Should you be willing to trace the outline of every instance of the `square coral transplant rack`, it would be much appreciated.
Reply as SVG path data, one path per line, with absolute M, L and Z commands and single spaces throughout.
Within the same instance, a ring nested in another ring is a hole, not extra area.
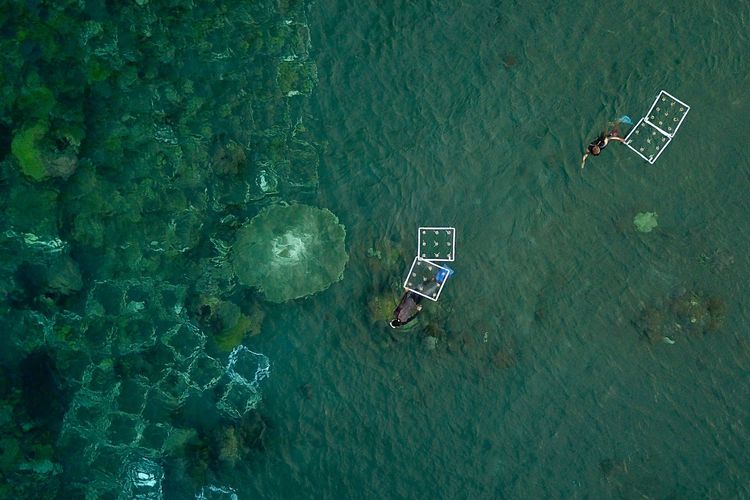
M 438 262 L 451 262 L 455 261 L 456 232 L 454 227 L 419 227 L 417 242 L 418 249 L 403 285 L 405 289 L 433 301 L 437 301 L 448 278 L 453 274 L 453 270 L 447 266 L 438 264 Z

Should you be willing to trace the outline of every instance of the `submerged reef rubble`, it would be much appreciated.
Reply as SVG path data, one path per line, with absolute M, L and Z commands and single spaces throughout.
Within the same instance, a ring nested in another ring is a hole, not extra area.
M 652 343 L 660 343 L 673 344 L 684 338 L 694 336 L 714 333 L 720 330 L 725 320 L 728 308 L 726 302 L 719 297 L 710 295 L 700 291 L 684 289 L 678 290 L 665 300 L 661 301 L 654 305 L 644 307 L 639 317 L 635 322 L 636 326 L 646 339 Z
M 363 299 L 366 303 L 371 323 L 380 323 L 384 325 L 392 318 L 394 311 L 398 305 L 400 297 L 403 292 L 403 284 L 400 280 L 399 274 L 406 265 L 403 255 L 396 244 L 388 238 L 380 238 L 372 242 L 371 246 L 359 244 L 353 252 L 359 253 L 360 258 L 366 258 L 366 266 L 371 274 L 372 287 L 369 294 Z M 402 328 L 409 328 L 414 326 L 418 319 Z

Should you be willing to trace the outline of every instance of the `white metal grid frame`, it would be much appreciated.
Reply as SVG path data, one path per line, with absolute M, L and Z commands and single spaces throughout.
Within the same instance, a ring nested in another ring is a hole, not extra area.
M 456 232 L 454 227 L 418 227 L 418 248 L 417 255 L 421 258 L 425 260 L 441 262 L 453 262 L 455 259 L 455 242 Z M 442 236 L 444 245 L 440 244 L 434 236 Z M 441 258 L 441 254 L 445 254 L 445 258 Z
M 654 164 L 657 159 L 670 143 L 672 138 L 661 131 L 642 118 L 638 122 L 625 139 L 625 145 L 649 163 Z
M 442 270 L 448 273 L 450 270 L 435 263 L 417 256 L 414 260 L 405 279 L 403 287 L 407 290 L 433 301 L 438 300 L 447 279 L 437 283 L 436 279 L 438 271 Z M 432 282 L 432 280 L 436 280 L 437 290 L 438 291 L 431 293 L 425 293 L 425 289 L 424 284 Z M 426 279 L 431 276 L 431 279 Z
M 639 120 L 635 127 L 629 132 L 625 139 L 625 145 L 649 163 L 654 164 L 658 158 L 668 146 L 690 110 L 690 106 L 662 89 L 655 99 L 645 116 Z M 670 122 L 670 110 L 661 111 L 661 105 L 679 108 L 675 111 L 682 114 L 678 117 L 673 115 Z M 641 137 L 645 137 L 646 145 L 642 142 L 636 143 Z M 650 142 L 656 137 L 655 143 Z

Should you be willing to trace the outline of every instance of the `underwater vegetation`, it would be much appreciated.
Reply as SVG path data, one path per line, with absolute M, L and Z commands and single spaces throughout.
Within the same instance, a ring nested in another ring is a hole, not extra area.
M 212 481 L 217 475 L 236 474 L 239 467 L 246 467 L 257 456 L 265 451 L 269 441 L 268 432 L 269 424 L 266 418 L 259 412 L 253 410 L 240 420 L 222 420 L 211 422 L 211 426 L 198 419 L 191 422 L 185 420 L 185 415 L 176 415 L 176 420 L 184 427 L 192 430 L 171 452 L 165 462 L 166 476 L 166 483 L 171 491 L 190 496 Z M 228 496 L 214 495 L 205 498 L 231 498 Z
M 200 319 L 206 330 L 214 333 L 214 340 L 217 346 L 221 351 L 228 352 L 241 344 L 246 336 L 254 336 L 260 333 L 265 313 L 258 304 L 253 304 L 247 314 L 235 303 L 228 301 L 221 301 L 212 298 L 202 302 L 200 306 Z
M 395 293 L 383 292 L 385 293 L 375 295 L 370 298 L 368 304 L 368 308 L 370 319 L 372 323 L 386 322 L 392 319 L 394 311 L 398 305 L 399 298 Z
M 317 187 L 318 147 L 304 122 L 311 116 L 306 97 L 317 82 L 315 66 L 309 57 L 310 44 L 303 3 L 278 5 L 274 2 L 220 3 L 209 9 L 192 9 L 177 2 L 148 2 L 83 8 L 78 2 L 29 3 L 3 14 L 4 37 L 2 59 L 8 69 L 0 83 L 2 99 L 0 122 L 12 139 L 0 158 L 6 178 L 15 181 L 53 182 L 58 194 L 56 235 L 76 244 L 77 253 L 97 257 L 104 272 L 151 272 L 155 269 L 177 268 L 184 253 L 198 248 L 216 220 L 229 214 L 246 218 L 248 205 L 259 201 L 292 200 L 313 194 Z
M 78 151 L 78 141 L 70 137 L 60 137 L 55 134 L 49 137 L 47 124 L 38 123 L 17 133 L 12 140 L 11 147 L 12 152 L 17 161 L 22 172 L 37 182 L 50 177 L 59 177 L 65 179 L 71 176 L 76 170 L 78 163 L 77 155 Z M 50 147 L 51 143 L 58 144 L 55 148 Z
M 397 244 L 387 238 L 381 238 L 373 242 L 369 248 L 359 247 L 358 250 L 366 256 L 366 265 L 372 275 L 372 287 L 365 299 L 370 321 L 384 325 L 391 319 L 403 292 L 403 282 L 401 282 L 401 275 L 406 265 L 402 252 Z M 418 318 L 401 328 L 408 328 L 417 322 Z
M 345 230 L 332 212 L 313 206 L 319 182 L 319 145 L 309 124 L 314 118 L 308 100 L 319 79 L 312 57 L 305 2 L 221 1 L 199 6 L 182 0 L 95 2 L 43 1 L 11 3 L 0 12 L 0 205 L 5 215 L 0 232 L 0 325 L 4 332 L 2 359 L 15 372 L 0 379 L 0 498 L 32 498 L 37 491 L 74 498 L 163 497 L 161 483 L 180 484 L 172 475 L 184 458 L 195 466 L 183 495 L 230 490 L 210 485 L 254 450 L 262 453 L 265 424 L 257 419 L 261 382 L 269 375 L 270 359 L 247 348 L 264 327 L 264 300 L 283 301 L 321 291 L 340 279 L 348 258 L 344 246 Z M 282 266 L 286 281 L 234 271 L 232 258 L 250 268 L 263 267 L 269 254 L 289 265 L 300 249 L 298 265 Z M 238 253 L 244 245 L 262 245 L 258 237 L 278 242 L 270 254 Z M 198 419 L 178 419 L 186 407 L 219 425 L 213 434 Z M 297 234 L 304 234 L 304 249 L 295 246 Z
M 727 303 L 720 298 L 696 291 L 683 289 L 678 291 L 661 305 L 645 307 L 636 323 L 637 326 L 647 340 L 653 343 L 662 342 L 672 344 L 683 338 L 714 333 L 720 330 L 725 320 L 727 312 Z

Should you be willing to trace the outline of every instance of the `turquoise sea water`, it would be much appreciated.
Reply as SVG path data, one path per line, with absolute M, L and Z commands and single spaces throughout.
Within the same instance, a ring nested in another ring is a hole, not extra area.
M 107 5 L 66 8 L 71 20 L 55 30 L 76 34 L 77 44 L 49 34 L 10 45 L 25 62 L 4 83 L 3 249 L 3 476 L 9 497 L 27 494 L 31 484 L 47 484 L 51 496 L 114 496 L 129 489 L 128 465 L 146 457 L 161 471 L 164 498 L 191 498 L 206 484 L 232 488 L 240 498 L 730 498 L 750 495 L 748 292 L 748 131 L 749 3 L 685 2 L 556 5 L 543 2 L 363 2 L 321 0 L 307 4 L 259 2 L 202 7 L 140 2 L 124 10 Z M 345 227 L 349 259 L 341 281 L 308 298 L 277 304 L 235 281 L 223 263 L 236 231 L 266 206 L 285 202 L 328 208 Z M 422 224 L 455 226 L 457 233 L 455 272 L 437 303 L 426 303 L 415 328 L 396 332 L 371 314 L 374 297 L 396 300 Z M 617 116 L 641 117 L 661 88 L 692 106 L 673 142 L 652 167 L 617 143 L 579 169 L 583 148 Z M 269 375 L 243 397 L 263 397 L 241 420 L 216 406 L 229 382 L 223 376 L 229 353 L 218 345 L 237 314 L 231 303 L 261 331 L 241 343 L 270 360 Z M 41 123 L 52 129 L 83 129 L 76 171 L 36 181 L 20 172 L 19 133 Z M 3 40 L 20 40 L 22 30 L 45 32 L 29 17 L 5 18 Z M 659 225 L 650 233 L 637 232 L 632 219 L 640 212 L 656 212 Z M 61 81 L 65 63 L 88 76 L 81 88 Z M 277 188 L 264 191 L 256 181 L 264 169 L 276 175 Z M 189 396 L 150 404 L 153 388 Z M 80 276 L 50 247 L 57 237 Z M 51 403 L 40 405 L 34 386 L 49 388 Z M 47 56 L 48 44 L 62 46 L 60 60 Z M 41 25 L 51 26 L 52 10 L 41 9 Z M 199 349 L 183 344 L 201 336 L 207 340 Z

